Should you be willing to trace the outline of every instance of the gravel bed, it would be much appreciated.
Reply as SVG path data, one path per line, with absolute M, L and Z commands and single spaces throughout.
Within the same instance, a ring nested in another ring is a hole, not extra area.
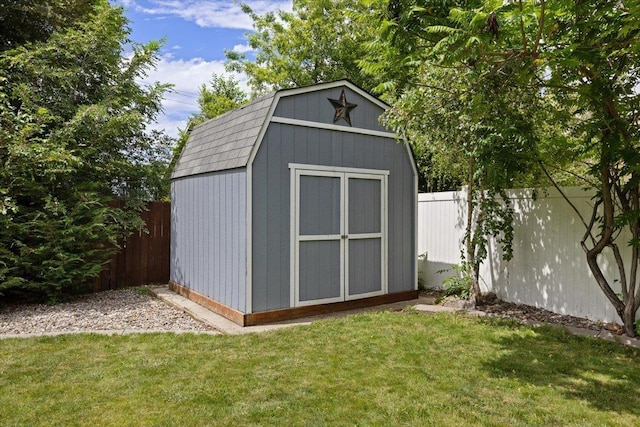
M 583 318 L 567 315 L 558 314 L 544 309 L 522 304 L 512 303 L 500 300 L 493 295 L 485 296 L 485 301 L 477 305 L 476 310 L 485 313 L 487 317 L 506 318 L 514 319 L 522 323 L 531 324 L 543 323 L 546 324 L 554 324 L 577 328 L 600 331 L 605 330 L 621 336 L 625 332 L 619 324 L 598 322 Z M 441 305 L 465 309 L 464 304 L 461 300 L 451 297 L 444 297 L 441 291 L 435 290 L 431 290 L 422 293 L 422 295 L 438 300 L 442 299 Z
M 211 327 L 194 319 L 183 311 L 168 305 L 149 294 L 145 288 L 112 290 L 77 297 L 70 301 L 55 305 L 39 304 L 24 304 L 0 306 L 0 334 L 14 335 L 19 334 L 38 334 L 63 332 L 136 331 L 213 331 Z
M 592 321 L 588 319 L 573 316 L 557 314 L 547 310 L 522 304 L 511 303 L 499 300 L 495 300 L 488 303 L 477 306 L 477 310 L 485 312 L 489 317 L 512 318 L 527 323 L 536 323 L 559 324 L 576 328 L 595 330 L 606 330 L 619 335 L 624 332 L 620 325 Z
M 145 288 L 133 288 L 129 289 L 106 291 L 77 297 L 70 301 L 56 305 L 38 304 L 23 304 L 0 306 L 0 335 L 45 334 L 49 333 L 119 331 L 160 331 L 215 332 L 210 326 L 196 320 L 182 311 L 165 303 L 149 294 Z M 546 310 L 526 305 L 510 303 L 495 299 L 477 307 L 478 311 L 483 311 L 490 317 L 512 318 L 525 322 L 560 324 L 573 327 L 595 330 L 606 330 L 618 334 L 623 332 L 619 325 L 594 322 L 587 319 L 557 314 Z M 425 294 L 435 297 L 439 295 Z

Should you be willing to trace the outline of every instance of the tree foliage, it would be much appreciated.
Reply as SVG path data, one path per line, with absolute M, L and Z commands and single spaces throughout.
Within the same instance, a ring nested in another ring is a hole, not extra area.
M 24 44 L 28 42 L 45 41 L 58 29 L 72 27 L 85 18 L 91 11 L 96 2 L 79 0 L 49 0 L 45 2 L 38 0 L 3 0 L 0 4 L 0 51 L 10 49 Z
M 514 1 L 440 2 L 425 0 L 394 0 L 390 3 L 406 22 L 405 28 L 416 29 L 419 37 L 410 45 L 417 47 L 404 59 L 421 67 L 433 64 L 459 70 L 474 70 L 480 83 L 499 77 L 509 89 L 497 93 L 509 104 L 518 103 L 513 94 L 530 93 L 538 99 L 531 104 L 543 108 L 550 105 L 557 109 L 557 114 L 545 114 L 555 122 L 555 135 L 550 135 L 547 123 L 539 120 L 530 121 L 533 126 L 520 127 L 514 135 L 536 141 L 535 135 L 544 135 L 537 147 L 540 164 L 556 185 L 556 176 L 548 172 L 550 167 L 557 167 L 558 159 L 575 162 L 570 172 L 596 191 L 591 217 L 585 218 L 576 210 L 585 226 L 585 235 L 581 242 L 590 268 L 599 286 L 622 319 L 627 334 L 634 335 L 634 320 L 640 304 L 638 268 L 640 261 L 640 178 L 638 166 L 640 162 L 639 96 L 640 78 L 640 4 L 636 1 L 599 0 L 590 2 L 562 0 L 556 1 Z M 618 266 L 619 288 L 602 273 L 601 256 L 606 249 L 612 252 Z M 626 261 L 621 253 L 619 244 L 629 244 L 631 256 Z M 433 4 L 446 5 L 446 13 L 434 17 Z M 627 243 L 619 241 L 625 234 L 631 237 Z M 393 35 L 409 33 L 397 30 L 401 20 Z M 527 116 L 535 117 L 535 110 Z
M 159 43 L 135 46 L 132 54 L 126 57 L 122 53 L 128 37 L 127 23 L 120 8 L 110 6 L 106 0 L 79 2 L 10 2 L 4 4 L 3 26 L 0 60 L 0 293 L 13 294 L 24 292 L 55 299 L 63 292 L 82 289 L 98 274 L 107 255 L 114 250 L 117 238 L 133 226 L 140 225 L 140 219 L 129 212 L 107 208 L 106 202 L 116 195 L 126 193 L 132 202 L 146 198 L 155 184 L 149 172 L 161 168 L 168 149 L 166 138 L 147 135 L 144 128 L 158 113 L 164 85 L 142 87 L 136 82 L 154 63 Z
M 465 248 L 462 252 L 464 272 L 472 283 L 471 299 L 474 303 L 480 294 L 479 277 L 480 266 L 487 256 L 488 237 L 492 236 L 501 244 L 503 256 L 507 260 L 512 257 L 511 242 L 513 234 L 511 203 L 504 190 L 535 179 L 534 167 L 537 158 L 535 150 L 538 136 L 532 131 L 531 106 L 535 98 L 531 93 L 511 87 L 503 73 L 484 75 L 473 67 L 445 67 L 434 54 L 439 42 L 429 28 L 445 28 L 454 24 L 445 3 L 432 1 L 412 6 L 407 14 L 407 4 L 392 1 L 385 13 L 387 21 L 382 27 L 382 42 L 372 44 L 373 55 L 384 55 L 386 61 L 377 61 L 372 55 L 361 61 L 366 72 L 380 72 L 386 67 L 391 78 L 378 87 L 394 107 L 383 117 L 386 123 L 414 146 L 414 151 L 429 153 L 430 162 L 424 165 L 432 186 L 444 187 L 442 183 L 462 184 L 466 186 L 468 219 L 466 225 Z M 460 2 L 448 2 L 450 8 Z
M 232 77 L 217 76 L 214 72 L 209 87 L 203 84 L 200 89 L 198 101 L 201 111 L 200 116 L 207 119 L 216 117 L 224 113 L 232 110 L 247 102 L 247 96 L 240 87 L 238 81 Z
M 377 84 L 375 80 L 363 77 L 358 62 L 366 53 L 366 42 L 374 38 L 378 24 L 372 20 L 358 19 L 370 15 L 384 2 L 378 0 L 366 2 L 359 0 L 294 0 L 292 12 L 272 12 L 261 15 L 256 14 L 247 5 L 243 5 L 243 9 L 253 20 L 254 32 L 247 34 L 248 44 L 255 52 L 255 60 L 251 60 L 244 55 L 233 51 L 227 51 L 227 66 L 230 70 L 242 72 L 249 76 L 249 83 L 255 95 L 277 89 L 299 87 L 346 78 L 368 90 Z

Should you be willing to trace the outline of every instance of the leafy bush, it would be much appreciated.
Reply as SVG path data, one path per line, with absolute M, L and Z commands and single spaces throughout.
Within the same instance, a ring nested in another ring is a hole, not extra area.
M 159 111 L 164 85 L 141 86 L 136 82 L 154 65 L 160 45 L 156 42 L 133 46 L 133 53 L 126 58 L 121 54 L 128 41 L 129 29 L 121 7 L 112 6 L 108 0 L 64 1 L 48 2 L 45 14 L 40 1 L 10 2 L 8 15 L 21 18 L 8 21 L 9 27 L 0 29 L 0 296 L 58 300 L 66 293 L 74 293 L 89 289 L 118 240 L 140 224 L 139 210 L 134 205 L 143 201 L 144 193 L 163 196 L 152 187 L 163 186 L 166 194 L 166 183 L 160 179 L 165 173 L 169 152 L 167 139 L 147 134 L 144 129 Z M 127 197 L 133 209 L 113 209 L 107 203 L 117 196 Z
M 443 291 L 446 296 L 456 296 L 465 299 L 469 299 L 471 288 L 471 278 L 463 266 L 457 265 L 453 265 L 452 268 L 458 274 L 446 278 L 443 282 Z

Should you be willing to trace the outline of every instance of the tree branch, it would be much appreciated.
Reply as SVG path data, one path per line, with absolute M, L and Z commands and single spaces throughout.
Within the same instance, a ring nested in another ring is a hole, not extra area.
M 578 174 L 572 171 L 559 167 L 560 166 L 549 165 L 549 167 L 568 174 L 573 176 L 578 179 L 582 181 L 586 184 L 590 186 L 595 187 L 597 183 L 591 181 L 586 177 Z
M 526 35 L 525 34 L 524 23 L 522 15 L 523 13 L 523 7 L 522 0 L 519 0 L 520 18 L 520 23 L 519 21 L 523 48 L 523 52 L 526 54 L 528 50 L 527 47 Z
M 587 230 L 581 241 L 583 249 L 586 251 L 588 250 L 584 242 L 586 241 L 588 237 L 591 239 L 593 245 L 595 246 L 596 242 L 591 231 L 594 225 L 597 218 L 597 212 L 598 208 L 601 203 L 600 199 L 594 205 L 592 209 L 592 213 L 590 221 L 588 227 L 587 225 Z
M 452 95 L 456 95 L 456 92 L 447 89 L 443 87 L 440 87 L 422 83 L 415 83 L 416 86 L 422 87 L 435 90 L 440 91 L 451 94 Z
M 629 293 L 627 289 L 627 285 L 626 274 L 624 267 L 624 262 L 620 253 L 619 247 L 614 242 L 611 246 L 613 251 L 616 262 L 620 276 L 621 290 L 624 302 L 627 302 L 629 297 Z
M 545 4 L 546 6 L 545 0 L 540 0 L 541 4 L 540 15 L 540 21 L 536 38 L 533 49 L 533 53 L 536 54 L 538 50 L 544 26 L 545 16 Z
M 558 89 L 563 90 L 569 92 L 579 93 L 580 92 L 578 87 L 569 86 L 565 85 L 551 84 L 542 80 L 538 75 L 534 75 L 536 79 L 540 85 L 540 87 L 554 89 Z M 582 94 L 583 95 L 592 99 L 594 98 L 590 95 Z
M 590 234 L 590 229 L 581 213 L 573 203 L 566 195 L 553 178 L 548 171 L 542 161 L 539 161 L 540 166 L 544 173 L 552 184 L 565 200 L 571 207 L 578 216 L 583 224 L 587 229 Z

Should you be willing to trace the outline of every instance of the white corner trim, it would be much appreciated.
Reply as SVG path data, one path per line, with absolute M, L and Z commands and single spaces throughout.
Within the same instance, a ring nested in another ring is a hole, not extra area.
M 250 167 L 253 163 L 258 151 L 260 147 L 265 134 L 270 125 L 273 114 L 279 102 L 280 94 L 276 93 L 273 99 L 267 115 L 258 134 L 256 141 L 253 145 L 247 163 L 247 167 Z
M 414 177 L 414 195 L 413 193 L 414 201 L 414 228 L 413 232 L 414 236 L 413 242 L 414 248 L 414 254 L 413 258 L 414 268 L 414 289 L 417 290 L 419 289 L 418 278 L 419 271 L 418 266 L 418 216 L 419 212 L 418 205 L 418 176 L 417 173 Z M 413 162 L 413 155 L 412 157 L 412 164 Z
M 271 123 L 277 123 L 313 128 L 337 131 L 358 134 L 383 137 L 396 139 L 396 133 L 373 130 L 361 128 L 357 128 L 332 124 L 289 118 L 277 116 L 273 116 L 271 119 Z
M 252 290 L 253 286 L 252 277 L 252 210 L 252 165 L 250 162 L 247 166 L 246 181 L 246 197 L 247 199 L 245 204 L 246 208 L 246 256 L 245 261 L 246 265 L 245 284 L 245 313 L 249 314 L 252 313 Z
M 411 164 L 414 176 L 413 183 L 414 188 L 413 189 L 414 207 L 413 211 L 414 221 L 414 237 L 413 241 L 414 253 L 414 289 L 418 291 L 418 277 L 419 271 L 417 259 L 418 253 L 418 220 L 419 186 L 419 175 L 411 147 L 407 141 L 399 141 L 404 144 Z
M 405 145 L 405 146 L 409 160 L 411 164 L 413 173 L 416 178 L 419 176 L 416 163 L 413 154 L 412 150 L 408 142 L 404 140 L 398 140 L 398 143 Z M 416 193 L 418 187 L 416 185 Z

